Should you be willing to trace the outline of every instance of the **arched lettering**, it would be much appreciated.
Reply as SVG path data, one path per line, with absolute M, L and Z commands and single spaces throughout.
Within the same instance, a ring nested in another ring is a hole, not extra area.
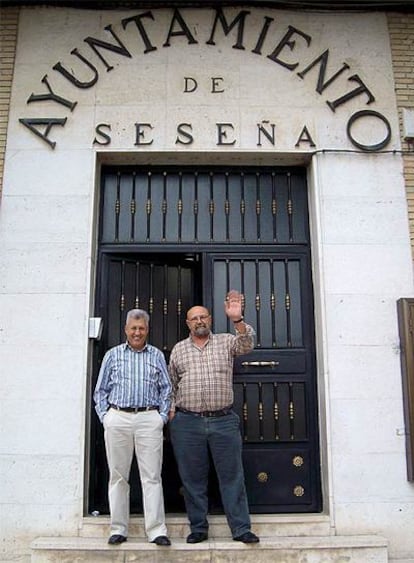
M 50 146 L 53 150 L 55 148 L 56 142 L 49 139 L 48 136 L 53 126 L 59 125 L 60 126 L 64 126 L 68 118 L 22 118 L 18 120 L 21 123 Z M 38 126 L 42 127 L 43 126 L 45 127 L 44 131 L 39 130 Z
M 306 67 L 303 71 L 297 73 L 299 77 L 303 79 L 306 73 L 310 71 L 315 65 L 320 64 L 320 67 L 317 84 L 316 91 L 320 94 L 340 75 L 346 70 L 350 68 L 347 63 L 343 63 L 343 66 L 335 74 L 325 81 L 325 76 L 329 54 L 329 50 L 328 49 Z
M 118 46 L 92 37 L 88 37 L 83 40 L 92 48 L 92 49 L 97 55 L 106 67 L 108 72 L 114 68 L 112 65 L 109 65 L 97 48 L 98 47 L 114 52 L 120 55 L 132 58 L 132 56 L 120 40 L 112 29 L 112 25 L 107 25 L 104 29 L 110 32 L 117 42 Z
M 47 79 L 47 75 L 46 74 L 40 82 L 44 83 L 49 91 L 49 94 L 33 94 L 33 92 L 27 101 L 29 103 L 41 101 L 53 101 L 67 107 L 72 111 L 77 104 L 77 102 L 72 102 L 55 94 L 52 90 L 49 83 Z
M 145 13 L 128 18 L 122 19 L 122 25 L 124 30 L 130 22 L 134 21 L 143 41 L 145 46 L 144 53 L 145 54 L 149 52 L 157 50 L 157 47 L 152 44 L 141 20 L 141 19 L 146 18 L 154 19 L 152 12 L 145 12 Z
M 299 64 L 298 62 L 294 63 L 289 63 L 280 59 L 278 56 L 285 46 L 289 47 L 290 50 L 293 51 L 297 41 L 293 41 L 289 40 L 295 35 L 298 35 L 306 40 L 307 46 L 309 46 L 311 42 L 311 37 L 303 32 L 297 29 L 290 25 L 287 32 L 278 45 L 271 54 L 266 57 L 271 60 L 285 67 L 290 70 L 294 70 Z
M 189 44 L 196 44 L 198 43 L 193 36 L 183 18 L 178 10 L 175 10 L 173 17 L 171 21 L 170 27 L 166 41 L 163 46 L 168 48 L 170 45 L 170 38 L 172 37 L 183 36 L 187 37 Z M 173 31 L 176 22 L 179 24 L 180 28 L 179 30 Z
M 88 82 L 83 82 L 78 79 L 70 72 L 65 69 L 60 62 L 59 62 L 53 66 L 53 69 L 59 72 L 72 83 L 76 87 L 84 89 L 89 88 L 95 85 L 98 80 L 99 76 L 96 67 L 81 55 L 76 48 L 71 51 L 71 54 L 75 55 L 89 67 L 93 71 L 94 75 L 92 79 Z
M 347 124 L 347 134 L 349 139 L 353 145 L 360 149 L 364 151 L 374 152 L 383 149 L 390 142 L 391 136 L 391 128 L 390 124 L 387 119 L 383 115 L 378 112 L 370 110 L 362 110 L 352 115 Z M 378 119 L 385 125 L 386 129 L 386 134 L 383 140 L 375 144 L 371 145 L 367 145 L 357 141 L 352 135 L 352 126 L 356 123 L 354 122 L 364 117 L 373 117 Z
M 237 37 L 237 41 L 232 47 L 236 49 L 244 50 L 243 42 L 244 28 L 246 16 L 250 14 L 250 11 L 242 10 L 229 25 L 221 9 L 216 9 L 216 15 L 210 37 L 205 44 L 211 45 L 215 45 L 214 37 L 216 30 L 217 24 L 219 21 L 226 37 L 232 29 L 238 24 Z

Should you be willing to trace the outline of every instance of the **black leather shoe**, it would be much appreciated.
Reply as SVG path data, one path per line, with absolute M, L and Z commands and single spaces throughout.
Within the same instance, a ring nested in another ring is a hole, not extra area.
M 233 537 L 234 541 L 240 541 L 247 544 L 252 543 L 257 543 L 260 541 L 258 537 L 253 533 L 249 531 L 247 532 L 246 532 L 240 536 L 236 537 Z
M 156 545 L 163 546 L 169 546 L 172 544 L 167 536 L 159 536 L 154 539 L 154 540 L 153 539 L 151 543 L 155 543 Z
M 186 542 L 192 544 L 199 543 L 208 539 L 208 534 L 203 532 L 193 532 L 188 535 Z
M 126 541 L 127 541 L 127 537 L 120 535 L 114 534 L 116 535 L 111 535 L 108 541 L 108 544 L 113 544 L 111 545 L 118 544 L 122 543 Z

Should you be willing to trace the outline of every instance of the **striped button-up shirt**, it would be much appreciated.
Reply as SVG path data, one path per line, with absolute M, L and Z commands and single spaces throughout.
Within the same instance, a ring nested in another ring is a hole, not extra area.
M 234 335 L 226 333 L 220 334 L 211 333 L 207 342 L 203 348 L 196 347 L 191 336 L 175 345 L 171 353 L 169 365 L 169 371 L 173 387 L 173 402 L 175 406 L 198 412 L 221 409 L 233 404 L 233 362 L 234 356 L 241 355 L 252 351 L 254 344 L 254 332 L 251 326 L 246 325 L 246 333 L 238 333 Z
M 160 414 L 166 423 L 171 402 L 171 383 L 163 353 L 157 348 L 148 344 L 141 350 L 134 350 L 126 342 L 107 351 L 103 359 L 94 393 L 95 408 L 101 422 L 111 403 L 120 407 L 135 407 L 158 406 Z

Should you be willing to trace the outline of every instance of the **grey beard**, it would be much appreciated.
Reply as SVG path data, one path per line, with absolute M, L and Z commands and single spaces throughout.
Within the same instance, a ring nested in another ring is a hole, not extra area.
M 196 329 L 195 327 L 194 334 L 197 336 L 206 336 L 210 333 L 210 329 L 206 327 L 197 327 Z

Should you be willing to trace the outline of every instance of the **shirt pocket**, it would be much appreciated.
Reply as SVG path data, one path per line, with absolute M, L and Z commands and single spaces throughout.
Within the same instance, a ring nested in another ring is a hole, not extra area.
M 158 385 L 160 378 L 160 371 L 154 366 L 148 366 L 144 373 L 143 379 L 145 384 L 150 385 Z
M 128 367 L 128 362 L 123 358 L 117 358 L 114 363 L 112 367 L 111 376 L 112 382 L 113 380 L 114 385 L 119 385 L 132 380 L 133 375 Z

